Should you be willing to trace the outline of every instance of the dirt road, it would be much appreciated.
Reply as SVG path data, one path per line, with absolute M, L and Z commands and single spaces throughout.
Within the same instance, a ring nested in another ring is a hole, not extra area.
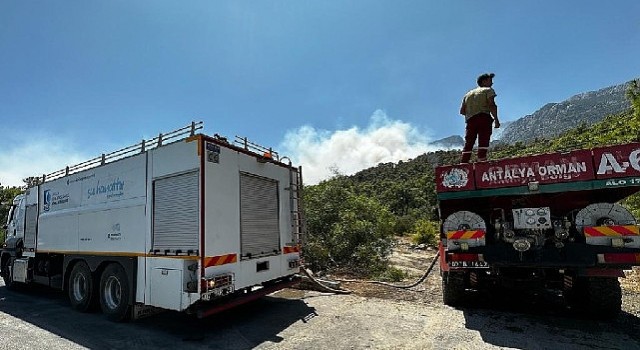
M 5 349 L 151 349 L 164 348 L 197 349 L 393 349 L 484 349 L 507 348 L 534 349 L 640 349 L 640 318 L 628 312 L 609 322 L 578 319 L 558 311 L 553 301 L 538 300 L 534 303 L 514 301 L 499 308 L 488 303 L 472 309 L 455 309 L 441 305 L 439 292 L 419 287 L 408 294 L 424 295 L 426 299 L 406 301 L 354 295 L 331 295 L 310 291 L 286 290 L 250 304 L 200 321 L 183 314 L 168 312 L 128 324 L 115 324 L 107 321 L 99 314 L 82 314 L 70 310 L 64 294 L 44 289 L 20 292 L 9 291 L 0 283 L 0 348 Z M 428 279 L 437 281 L 439 276 L 435 275 Z

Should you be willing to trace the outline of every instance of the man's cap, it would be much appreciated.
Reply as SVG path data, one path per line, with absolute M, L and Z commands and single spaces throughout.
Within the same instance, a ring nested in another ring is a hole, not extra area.
M 496 75 L 493 73 L 483 73 L 485 74 L 481 74 L 477 79 L 477 84 L 480 85 L 480 83 L 484 80 L 490 78 L 492 78 Z

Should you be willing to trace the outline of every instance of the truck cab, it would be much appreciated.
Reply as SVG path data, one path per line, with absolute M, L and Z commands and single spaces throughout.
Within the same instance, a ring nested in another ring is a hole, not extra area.
M 7 234 L 6 239 L 17 236 L 19 233 L 23 235 L 23 225 L 21 224 L 24 220 L 24 195 L 20 194 L 14 198 L 6 219 L 6 228 Z

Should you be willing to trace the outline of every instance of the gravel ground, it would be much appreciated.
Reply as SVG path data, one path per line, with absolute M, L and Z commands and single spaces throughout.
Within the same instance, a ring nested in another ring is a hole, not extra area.
M 625 272 L 627 278 L 620 279 L 623 297 L 622 309 L 627 312 L 637 317 L 640 317 L 640 267 L 634 267 L 634 269 L 630 271 Z

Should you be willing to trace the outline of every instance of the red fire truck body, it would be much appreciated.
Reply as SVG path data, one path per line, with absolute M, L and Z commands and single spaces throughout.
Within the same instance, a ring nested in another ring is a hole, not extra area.
M 444 303 L 455 306 L 465 299 L 467 289 L 505 288 L 542 289 L 555 289 L 561 291 L 570 307 L 597 316 L 613 316 L 621 310 L 621 291 L 618 277 L 624 277 L 624 270 L 640 264 L 640 233 L 635 216 L 618 202 L 640 190 L 640 142 L 592 149 L 505 159 L 493 161 L 437 167 L 436 174 L 439 209 L 442 224 L 440 251 Z

